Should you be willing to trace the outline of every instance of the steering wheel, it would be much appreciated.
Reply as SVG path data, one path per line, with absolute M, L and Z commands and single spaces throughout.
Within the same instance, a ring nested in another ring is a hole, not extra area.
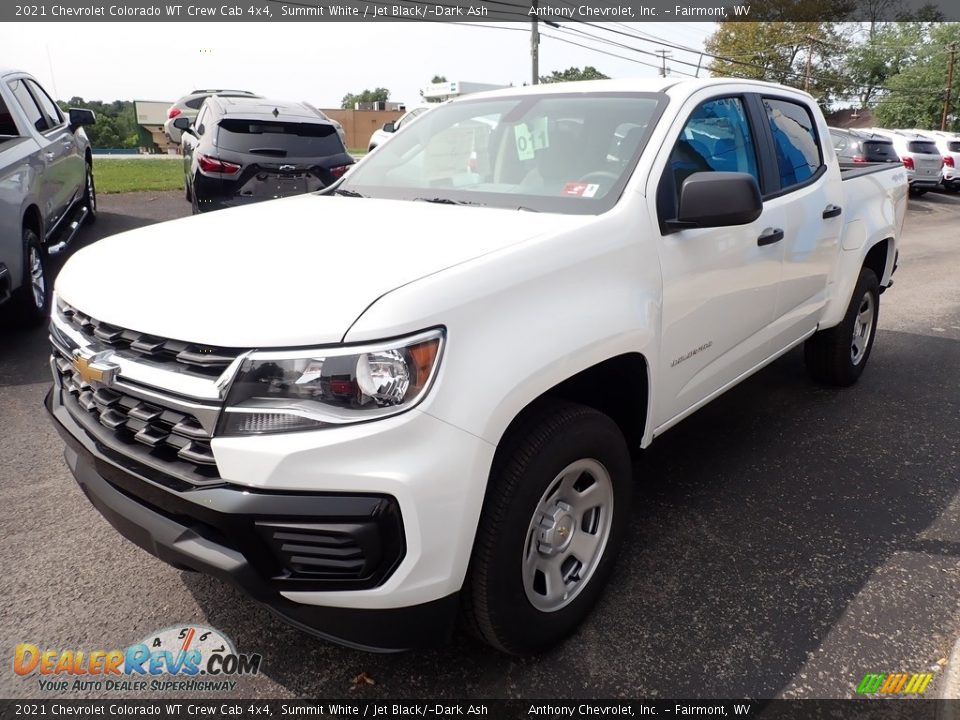
M 592 182 L 606 181 L 615 182 L 619 179 L 619 175 L 613 172 L 604 170 L 599 170 L 591 172 L 580 178 L 579 182 L 591 183 Z

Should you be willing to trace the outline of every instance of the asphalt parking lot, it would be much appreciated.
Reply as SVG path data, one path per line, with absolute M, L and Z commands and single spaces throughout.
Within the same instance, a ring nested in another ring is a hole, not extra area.
M 634 517 L 614 581 L 597 609 L 574 637 L 550 654 L 526 659 L 507 658 L 463 636 L 435 651 L 382 656 L 341 649 L 288 628 L 225 583 L 168 567 L 124 540 L 90 507 L 64 466 L 61 444 L 40 406 L 49 384 L 45 332 L 0 330 L 0 515 L 0 647 L 7 654 L 21 641 L 59 649 L 121 648 L 160 628 L 196 621 L 230 635 L 241 651 L 263 653 L 262 674 L 241 680 L 236 695 L 246 697 L 632 697 L 849 697 L 865 672 L 938 672 L 928 696 L 938 691 L 943 666 L 960 631 L 960 281 L 960 196 L 932 193 L 911 201 L 895 287 L 882 297 L 880 328 L 868 370 L 857 386 L 840 392 L 819 387 L 807 380 L 800 351 L 792 352 L 664 435 L 637 461 Z M 188 214 L 180 192 L 103 196 L 98 224 L 86 230 L 81 245 L 125 229 Z M 14 676 L 8 654 L 0 678 L 0 697 L 38 696 L 37 680 Z M 354 688 L 353 679 L 362 672 L 376 682 Z

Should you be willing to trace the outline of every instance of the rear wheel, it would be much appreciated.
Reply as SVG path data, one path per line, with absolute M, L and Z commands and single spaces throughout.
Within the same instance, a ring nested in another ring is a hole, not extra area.
M 11 300 L 9 310 L 11 323 L 21 327 L 34 327 L 43 323 L 48 317 L 50 298 L 50 290 L 47 273 L 47 255 L 41 244 L 37 234 L 31 227 L 23 228 L 24 266 L 23 281 Z
M 552 401 L 537 408 L 501 443 L 479 525 L 469 575 L 463 592 L 467 625 L 485 642 L 512 655 L 543 650 L 568 636 L 590 611 L 608 581 L 626 525 L 631 496 L 631 467 L 627 445 L 614 421 L 589 407 Z
M 909 189 L 909 193 L 915 197 L 919 197 L 923 195 L 927 192 L 927 188 L 921 188 L 910 186 Z
M 856 382 L 863 371 L 869 358 L 875 336 L 879 310 L 879 285 L 876 275 L 871 269 L 862 268 L 853 295 L 844 318 L 837 326 L 818 332 L 805 342 L 805 360 L 809 373 L 818 381 L 829 385 L 848 386 Z

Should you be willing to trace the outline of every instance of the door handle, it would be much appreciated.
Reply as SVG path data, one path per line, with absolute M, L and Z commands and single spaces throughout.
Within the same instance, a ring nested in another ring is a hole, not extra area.
M 763 246 L 773 244 L 780 241 L 784 238 L 784 231 L 779 228 L 766 228 L 763 232 L 757 239 L 757 246 Z
M 822 213 L 822 217 L 825 219 L 832 218 L 839 216 L 843 209 L 839 206 L 831 204 L 828 204 L 825 208 Z

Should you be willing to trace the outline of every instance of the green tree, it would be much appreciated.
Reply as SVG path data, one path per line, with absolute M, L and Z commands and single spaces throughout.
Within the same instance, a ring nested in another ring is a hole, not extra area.
M 346 109 L 354 109 L 357 103 L 386 102 L 389 98 L 390 92 L 387 88 L 379 87 L 372 90 L 366 89 L 357 94 L 351 93 L 346 94 L 342 99 L 341 108 Z
M 844 57 L 844 74 L 850 82 L 848 101 L 856 99 L 861 109 L 868 107 L 883 94 L 886 83 L 915 61 L 919 50 L 927 39 L 930 28 L 929 24 L 918 22 L 872 22 L 867 25 L 867 36 L 865 40 L 852 46 Z
M 849 44 L 851 28 L 846 24 L 814 21 L 806 22 L 744 22 L 726 21 L 720 23 L 705 44 L 706 51 L 715 57 L 708 66 L 713 76 L 740 77 L 769 81 L 800 88 L 806 87 L 823 105 L 849 88 L 849 83 L 843 76 L 842 68 L 845 51 Z
M 876 101 L 874 112 L 879 124 L 885 127 L 940 129 L 945 100 L 948 106 L 947 128 L 954 131 L 960 131 L 960 76 L 955 67 L 954 82 L 950 97 L 946 98 L 947 75 L 950 58 L 950 48 L 955 47 L 960 54 L 960 25 L 953 23 L 937 23 L 930 26 L 928 35 L 915 50 L 915 56 L 886 82 L 887 91 Z
M 539 77 L 540 83 L 549 83 L 590 80 L 595 80 L 608 79 L 609 77 L 592 66 L 586 66 L 582 68 L 572 67 L 562 71 L 552 71 L 550 75 Z
M 126 100 L 117 100 L 107 103 L 100 101 L 86 101 L 78 96 L 73 96 L 68 102 L 58 101 L 58 105 L 66 114 L 71 107 L 91 109 L 96 115 L 98 121 L 95 125 L 87 127 L 85 131 L 93 147 L 98 148 L 135 148 L 139 146 L 138 125 L 136 119 L 134 103 Z

